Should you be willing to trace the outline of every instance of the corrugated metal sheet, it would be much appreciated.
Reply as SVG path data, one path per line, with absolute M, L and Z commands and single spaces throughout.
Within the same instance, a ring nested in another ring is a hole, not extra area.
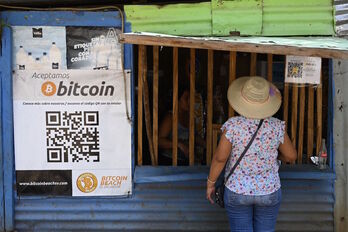
M 242 1 L 226 0 L 211 0 L 212 8 L 212 13 L 213 35 L 229 35 L 237 32 L 241 35 L 260 35 L 262 32 L 262 0 L 246 0 Z
M 289 0 L 285 1 L 273 0 L 263 0 L 263 26 L 262 35 L 273 36 L 309 35 L 334 35 L 333 18 L 333 8 L 331 0 Z
M 145 167 L 136 169 L 136 180 L 140 183 L 135 183 L 134 196 L 128 199 L 102 198 L 95 199 L 87 198 L 70 199 L 62 198 L 32 199 L 17 199 L 15 211 L 15 223 L 17 231 L 70 231 L 74 230 L 83 231 L 219 231 L 228 231 L 228 222 L 224 211 L 215 205 L 210 205 L 205 198 L 205 178 L 208 171 L 207 167 L 192 168 L 188 167 L 166 168 L 159 168 Z M 293 179 L 285 176 L 282 181 L 283 189 L 283 200 L 277 225 L 277 231 L 286 232 L 292 232 L 296 231 L 303 232 L 333 232 L 333 206 L 334 202 L 333 191 L 333 182 L 332 178 L 304 179 Z M 159 181 L 154 181 L 157 175 Z
M 155 32 L 179 35 L 208 35 L 212 33 L 211 22 L 211 6 L 210 2 L 202 2 L 204 3 L 186 4 L 175 4 L 159 6 L 160 5 L 152 5 L 144 6 L 130 5 L 124 7 L 128 21 L 131 21 L 132 25 L 132 31 L 136 32 L 141 31 Z
M 344 36 L 348 35 L 348 0 L 334 0 L 335 8 L 335 24 L 336 34 L 339 36 Z
M 150 6 L 125 6 L 126 15 L 128 19 L 132 24 L 134 32 L 151 32 L 175 35 L 208 35 L 227 36 L 232 32 L 238 32 L 242 35 L 286 36 L 315 35 L 335 35 L 334 24 L 333 5 L 331 0 L 266 0 L 245 0 L 241 1 L 227 0 L 212 0 L 211 3 L 173 4 L 158 6 L 154 5 Z

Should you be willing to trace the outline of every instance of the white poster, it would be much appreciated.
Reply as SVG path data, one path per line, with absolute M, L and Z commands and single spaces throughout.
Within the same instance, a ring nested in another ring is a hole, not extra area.
M 131 125 L 127 118 L 126 111 L 126 104 L 130 105 L 130 94 L 129 75 L 125 87 L 123 74 L 121 71 L 89 70 L 19 70 L 13 74 L 13 99 L 15 150 L 15 162 L 17 174 L 17 185 L 26 189 L 31 186 L 30 194 L 70 195 L 77 196 L 127 195 L 131 193 L 132 186 L 131 173 Z M 125 89 L 127 93 L 127 102 L 125 95 Z
M 286 83 L 313 84 L 320 84 L 321 66 L 321 58 L 319 57 L 315 57 L 293 56 L 286 56 L 285 80 Z

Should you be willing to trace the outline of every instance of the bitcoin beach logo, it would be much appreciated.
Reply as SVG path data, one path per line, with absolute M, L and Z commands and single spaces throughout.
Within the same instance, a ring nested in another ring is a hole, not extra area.
M 55 94 L 56 92 L 56 86 L 53 82 L 49 81 L 47 81 L 42 84 L 41 89 L 42 93 L 46 96 L 51 96 Z
M 95 175 L 91 173 L 82 173 L 77 179 L 76 183 L 78 188 L 81 192 L 88 193 L 93 192 L 96 188 L 98 184 L 98 181 Z

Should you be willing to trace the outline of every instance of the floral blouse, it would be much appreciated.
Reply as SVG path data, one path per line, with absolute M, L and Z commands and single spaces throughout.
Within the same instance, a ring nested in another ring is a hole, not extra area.
M 285 122 L 284 122 L 272 117 L 270 117 L 265 119 L 252 144 L 230 178 L 226 182 L 226 187 L 236 193 L 246 195 L 264 195 L 272 193 L 278 190 L 281 186 L 278 172 L 279 166 L 277 159 L 278 155 L 278 148 L 280 143 L 284 143 Z M 256 119 L 251 119 L 240 116 L 238 117 L 233 117 L 226 121 L 221 128 L 222 132 L 226 131 L 225 137 L 232 143 L 232 148 L 229 159 L 226 166 L 225 179 L 229 173 L 258 127 L 260 120 Z

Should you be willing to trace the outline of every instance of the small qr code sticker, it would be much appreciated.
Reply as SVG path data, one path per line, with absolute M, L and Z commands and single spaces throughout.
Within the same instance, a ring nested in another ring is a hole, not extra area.
M 296 78 L 302 78 L 303 74 L 303 63 L 301 62 L 288 62 L 288 68 L 287 77 Z
M 58 111 L 46 111 L 46 134 L 47 156 L 47 162 L 70 162 L 75 163 L 80 162 L 100 162 L 99 133 L 99 115 L 98 111 L 78 111 L 74 112 Z

